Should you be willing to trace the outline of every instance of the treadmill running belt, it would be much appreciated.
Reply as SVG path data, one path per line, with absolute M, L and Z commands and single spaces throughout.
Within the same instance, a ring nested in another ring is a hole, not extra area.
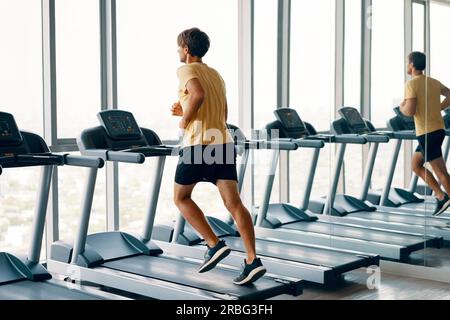
M 405 234 L 403 235 L 392 233 L 355 227 L 350 227 L 337 224 L 330 224 L 318 222 L 308 223 L 297 222 L 283 225 L 283 228 L 295 230 L 300 230 L 309 232 L 313 232 L 325 234 L 329 234 L 335 236 L 345 237 L 390 244 L 404 246 L 406 247 L 421 244 L 423 248 L 425 245 L 425 241 L 433 243 L 435 239 L 424 239 L 423 237 Z
M 334 251 L 326 249 L 309 247 L 293 244 L 277 242 L 268 240 L 256 239 L 256 249 L 258 255 L 271 257 L 320 266 L 331 268 L 338 272 L 346 272 L 360 267 L 369 266 L 373 260 L 366 257 L 361 257 L 354 254 Z M 234 250 L 243 252 L 244 250 L 243 244 L 241 239 L 236 237 L 225 237 L 224 239 L 229 247 Z M 330 246 L 332 243 L 330 240 Z
M 266 299 L 276 295 L 286 293 L 286 285 L 264 278 L 259 279 L 255 284 L 247 286 L 240 286 L 233 284 L 233 278 L 237 277 L 239 272 L 217 268 L 202 274 L 198 273 L 199 264 L 188 261 L 182 261 L 163 256 L 150 256 L 140 255 L 132 257 L 106 262 L 101 266 L 109 268 L 151 278 L 167 281 L 214 292 L 221 294 L 225 294 L 242 299 Z
M 89 294 L 69 289 L 64 286 L 60 286 L 45 282 L 37 282 L 26 280 L 0 286 L 0 300 L 97 300 L 101 299 Z

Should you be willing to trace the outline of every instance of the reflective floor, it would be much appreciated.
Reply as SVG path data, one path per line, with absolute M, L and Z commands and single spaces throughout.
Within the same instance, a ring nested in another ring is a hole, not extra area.
M 274 300 L 337 300 L 341 299 L 348 300 L 450 300 L 450 283 L 445 283 L 398 276 L 397 275 L 381 274 L 381 279 L 379 289 L 368 289 L 367 282 L 369 275 L 362 269 L 347 274 L 344 282 L 331 286 L 333 287 L 324 288 L 318 285 L 310 284 L 305 284 L 302 296 L 295 297 L 284 295 L 274 298 Z

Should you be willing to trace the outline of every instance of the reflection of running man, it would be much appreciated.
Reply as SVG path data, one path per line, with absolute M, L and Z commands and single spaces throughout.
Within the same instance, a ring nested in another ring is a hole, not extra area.
M 414 172 L 425 181 L 428 186 L 433 190 L 436 196 L 436 207 L 434 215 L 439 215 L 445 211 L 450 205 L 450 179 L 442 153 L 441 147 L 445 137 L 444 122 L 440 112 L 450 106 L 450 90 L 438 81 L 425 75 L 423 71 L 426 69 L 426 57 L 423 53 L 417 52 L 412 52 L 408 57 L 407 72 L 414 78 L 406 83 L 405 92 L 405 99 L 401 104 L 400 109 L 403 114 L 407 116 L 414 116 L 417 137 L 419 144 L 412 158 L 412 167 Z M 440 188 L 439 184 L 431 172 L 424 167 L 424 162 L 429 162 L 433 171 L 444 188 L 445 192 Z M 445 96 L 445 100 L 441 103 L 441 95 Z
M 179 102 L 173 104 L 171 111 L 173 115 L 182 117 L 179 126 L 183 132 L 183 144 L 175 176 L 174 197 L 175 204 L 186 219 L 201 235 L 208 244 L 204 262 L 198 272 L 206 272 L 213 268 L 231 252 L 223 240 L 219 240 L 209 225 L 203 213 L 191 197 L 192 192 L 197 183 L 203 181 L 214 183 L 218 188 L 224 204 L 235 220 L 247 252 L 247 258 L 244 263 L 241 275 L 235 279 L 233 283 L 241 285 L 252 283 L 262 276 L 266 271 L 260 260 L 256 258 L 254 229 L 251 217 L 240 198 L 237 186 L 236 158 L 233 140 L 226 126 L 227 114 L 227 102 L 224 82 L 218 72 L 202 62 L 202 58 L 208 50 L 210 44 L 208 35 L 196 28 L 183 31 L 178 37 L 178 52 L 181 63 L 186 63 L 178 69 L 177 73 L 179 81 Z

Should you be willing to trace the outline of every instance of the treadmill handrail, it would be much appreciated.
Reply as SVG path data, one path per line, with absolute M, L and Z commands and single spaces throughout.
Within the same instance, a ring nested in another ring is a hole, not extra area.
M 394 137 L 394 132 L 389 130 L 381 129 L 383 130 L 377 130 L 376 132 L 377 134 L 381 134 L 387 136 L 391 139 Z
M 311 135 L 307 137 L 307 139 L 312 140 L 317 140 L 322 141 L 325 143 L 335 143 L 335 138 L 336 136 L 332 134 L 320 134 L 320 133 L 316 135 Z
M 238 142 L 238 146 L 244 143 L 244 147 L 247 149 L 276 149 L 290 151 L 299 149 L 298 148 L 298 144 L 294 141 L 296 140 L 288 139 L 274 139 L 272 140 L 247 140 L 243 142 L 241 141 Z
M 357 144 L 365 144 L 368 142 L 366 138 L 365 137 L 353 134 L 340 134 L 335 136 L 335 143 Z
M 103 168 L 104 164 L 105 164 L 104 160 L 98 157 L 84 156 L 66 154 L 65 156 L 64 154 L 64 163 L 65 165 L 82 167 L 97 168 Z
M 393 132 L 393 137 L 394 139 L 403 140 L 416 140 L 417 138 L 415 131 L 411 130 L 404 130 L 400 131 L 397 131 Z
M 141 153 L 126 152 L 120 151 L 114 151 L 106 149 L 87 149 L 82 151 L 83 155 L 98 157 L 106 161 L 118 162 L 131 163 L 141 164 L 145 162 L 145 155 Z
M 107 161 L 125 162 L 130 163 L 138 163 L 140 164 L 145 162 L 145 155 L 141 153 L 135 153 L 119 151 L 107 151 Z
M 325 142 L 321 140 L 304 138 L 302 139 L 293 140 L 297 143 L 297 144 L 299 148 L 312 148 L 319 149 L 324 147 L 325 146 Z
M 25 164 L 48 165 L 63 165 L 64 163 L 64 156 L 55 154 L 47 153 L 49 154 L 23 154 L 15 155 L 15 159 L 14 163 L 20 164 L 21 163 Z
M 386 143 L 390 141 L 389 135 L 369 133 L 362 136 L 369 142 L 378 143 Z
M 146 157 L 147 157 L 170 156 L 177 148 L 178 147 L 163 145 L 157 145 L 153 146 L 149 146 L 133 148 L 121 150 L 119 151 L 121 152 L 138 153 L 142 153 Z
M 0 164 L 5 165 L 12 163 L 16 162 L 15 161 L 15 157 L 14 155 L 11 155 L 7 156 L 1 156 L 0 159 Z

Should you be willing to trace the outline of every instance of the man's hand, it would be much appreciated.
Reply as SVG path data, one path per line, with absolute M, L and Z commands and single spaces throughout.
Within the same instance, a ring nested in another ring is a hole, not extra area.
M 181 105 L 180 102 L 177 102 L 172 105 L 171 110 L 173 116 L 178 116 L 182 117 L 183 115 L 183 110 Z

